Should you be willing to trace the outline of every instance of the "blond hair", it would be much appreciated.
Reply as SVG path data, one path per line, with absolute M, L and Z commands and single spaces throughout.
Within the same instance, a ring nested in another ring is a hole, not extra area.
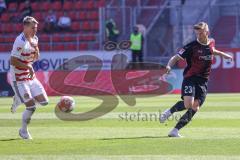
M 25 16 L 27 17 L 24 17 L 23 21 L 23 25 L 36 24 L 38 24 L 38 22 L 35 18 L 30 16 Z
M 200 22 L 194 25 L 194 29 L 202 29 L 208 32 L 209 32 L 209 28 L 207 23 L 205 22 Z

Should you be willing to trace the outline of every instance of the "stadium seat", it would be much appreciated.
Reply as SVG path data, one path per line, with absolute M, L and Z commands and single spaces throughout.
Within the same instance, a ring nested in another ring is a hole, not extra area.
M 4 39 L 5 43 L 9 43 L 13 44 L 15 39 L 15 37 L 13 36 L 6 35 L 5 37 L 5 41 Z
M 91 26 L 89 22 L 87 21 L 82 23 L 82 27 L 80 27 L 84 30 L 91 30 Z
M 84 8 L 84 4 L 83 1 L 77 1 L 74 6 L 75 6 L 75 10 L 80 10 Z
M 25 7 L 25 3 L 23 2 L 22 2 L 19 4 L 18 11 L 20 11 Z
M 61 34 L 54 34 L 52 37 L 52 41 L 55 42 L 61 42 L 62 40 Z
M 39 21 L 44 21 L 44 17 L 45 17 L 43 14 L 43 12 L 35 12 L 33 16 Z
M 42 9 L 41 10 L 47 11 L 51 9 L 51 3 L 49 2 L 44 2 L 41 4 L 39 5 L 42 5 Z
M 68 12 L 68 16 L 70 17 L 72 21 L 74 21 L 78 19 L 77 14 L 75 11 L 70 11 L 72 12 Z
M 79 20 L 83 20 L 87 19 L 87 15 L 86 17 L 87 13 L 85 12 L 82 11 L 78 12 L 78 18 Z
M 88 49 L 88 45 L 86 43 L 82 43 L 80 44 L 79 45 L 79 50 L 87 50 Z
M 73 22 L 71 26 L 71 30 L 75 31 L 79 31 L 80 29 L 80 23 L 78 22 Z
M 30 4 L 32 5 L 31 6 L 33 11 L 37 11 L 41 10 L 41 7 L 40 7 L 38 2 L 34 2 Z
M 62 5 L 60 1 L 56 1 L 52 3 L 51 8 L 53 10 L 58 11 L 62 9 Z
M 2 32 L 7 33 L 14 32 L 14 29 L 13 24 L 9 23 L 4 23 L 0 25 L 2 26 Z
M 97 3 L 97 7 L 104 7 L 105 5 L 105 0 L 99 0 Z
M 14 11 L 12 12 L 17 11 L 18 6 L 17 3 L 13 2 L 11 2 L 8 7 L 8 11 L 12 11 L 10 12 Z
M 74 5 L 71 1 L 65 1 L 63 6 L 63 10 L 72 10 Z
M 85 35 L 78 38 L 82 41 L 94 41 L 95 40 L 95 36 L 91 35 Z
M 98 21 L 94 21 L 93 23 L 92 21 L 92 29 L 96 31 L 99 30 L 99 22 Z
M 15 31 L 19 33 L 22 32 L 23 28 L 22 23 L 17 23 L 15 26 Z
M 65 48 L 65 50 L 72 51 L 77 50 L 77 44 L 75 43 L 66 43 Z
M 2 36 L 0 36 L 0 43 L 4 43 L 5 42 L 5 38 Z
M 63 51 L 64 49 L 64 45 L 62 44 L 54 44 L 53 46 L 53 50 L 56 51 Z
M 7 13 L 3 13 L 1 16 L 1 22 L 8 22 L 10 17 L 9 18 L 9 14 Z
M 73 35 L 66 34 L 68 35 L 64 35 L 63 40 L 65 42 L 76 42 L 77 41 L 77 37 L 76 36 L 72 34 Z
M 85 5 L 84 6 L 85 9 L 93 9 L 94 7 L 94 2 L 92 1 L 87 1 Z
M 39 23 L 38 26 L 38 31 L 41 32 L 43 31 L 44 27 L 44 23 Z
M 50 42 L 50 36 L 46 34 L 40 34 L 39 37 L 38 37 L 40 42 Z
M 48 44 L 50 43 L 39 43 L 39 47 L 40 51 L 50 51 L 51 49 L 50 45 Z
M 93 12 L 89 12 L 87 18 L 88 16 L 88 19 L 92 20 L 96 20 L 100 17 L 98 17 L 98 12 L 96 11 L 91 11 Z

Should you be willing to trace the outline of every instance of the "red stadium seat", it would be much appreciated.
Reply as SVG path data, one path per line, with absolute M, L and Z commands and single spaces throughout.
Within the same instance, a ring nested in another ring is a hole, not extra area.
M 99 22 L 98 21 L 94 21 L 92 24 L 92 29 L 95 30 L 99 30 Z
M 99 0 L 97 3 L 97 7 L 104 7 L 105 5 L 105 0 Z
M 74 11 L 70 11 L 72 12 L 68 12 L 68 16 L 70 17 L 72 21 L 74 21 L 78 19 L 77 17 L 77 13 Z
M 20 32 L 22 32 L 23 28 L 22 23 L 17 23 L 15 26 L 15 31 L 19 33 Z
M 25 7 L 25 3 L 23 2 L 22 2 L 19 4 L 18 11 L 20 11 Z
M 76 42 L 77 40 L 77 36 L 76 38 L 75 34 L 71 35 L 64 35 L 63 40 L 65 42 Z
M 93 12 L 89 12 L 88 15 L 88 19 L 95 20 L 99 19 L 98 11 L 91 11 Z
M 7 13 L 3 13 L 1 16 L 1 21 L 4 22 L 8 22 L 10 17 L 9 18 L 9 14 Z
M 10 52 L 12 49 L 12 44 L 5 44 L 1 47 L 0 48 L 2 48 L 2 51 L 6 52 Z
M 75 43 L 69 43 L 71 44 L 66 44 L 65 46 L 65 50 L 72 51 L 77 50 L 77 44 Z
M 5 42 L 5 38 L 2 36 L 0 36 L 0 43 L 4 43 Z
M 34 2 L 30 4 L 32 5 L 31 6 L 33 11 L 37 11 L 41 10 L 41 7 L 40 7 L 38 2 Z
M 56 51 L 63 51 L 64 49 L 64 45 L 62 44 L 54 44 L 53 46 L 53 50 Z
M 47 11 L 51 9 L 51 3 L 49 2 L 42 2 L 44 3 L 39 3 L 39 6 L 41 6 L 41 10 Z
M 80 12 L 78 12 L 78 18 L 79 20 L 83 20 L 87 19 L 87 13 L 82 11 Z
M 62 9 L 62 5 L 60 1 L 56 1 L 52 3 L 51 8 L 56 11 L 58 11 Z
M 44 21 L 44 17 L 45 17 L 43 14 L 43 12 L 36 12 L 35 11 L 34 16 L 38 21 Z
M 86 9 L 93 9 L 94 7 L 94 2 L 92 1 L 87 1 L 84 7 Z
M 62 40 L 61 34 L 54 34 L 52 38 L 52 41 L 55 42 L 61 42 Z
M 72 10 L 74 5 L 71 1 L 65 1 L 63 7 L 64 10 Z
M 95 36 L 93 35 L 83 35 L 85 36 L 80 36 L 79 39 L 79 41 L 94 41 L 95 40 Z
M 5 42 L 10 43 L 12 43 L 13 44 L 15 40 L 15 37 L 13 36 L 5 36 Z
M 85 36 L 85 40 L 88 41 L 95 41 L 96 39 L 97 38 L 93 35 L 87 35 L 89 36 Z
M 62 15 L 63 17 L 63 12 L 61 11 L 57 11 L 56 14 L 57 18 L 61 17 Z
M 18 6 L 17 3 L 13 3 L 15 2 L 11 3 L 10 3 L 8 7 L 8 11 L 17 11 Z
M 71 30 L 75 31 L 79 31 L 80 29 L 80 23 L 78 22 L 73 22 L 71 26 Z
M 39 23 L 38 26 L 38 31 L 41 32 L 43 31 L 44 27 L 44 23 Z
M 83 1 L 77 1 L 74 5 L 76 10 L 80 10 L 84 8 L 84 4 Z
M 2 26 L 2 32 L 7 33 L 14 32 L 14 29 L 13 24 L 9 23 L 4 23 L 0 25 Z
M 40 51 L 50 51 L 51 49 L 50 45 L 48 44 L 50 43 L 38 43 L 41 45 L 39 46 L 40 48 L 39 47 Z
M 80 44 L 79 45 L 79 50 L 87 50 L 88 49 L 88 45 L 86 43 L 82 43 Z
M 83 22 L 82 25 L 81 29 L 82 28 L 84 30 L 91 30 L 91 26 L 89 22 L 87 21 L 88 22 Z
M 50 42 L 50 36 L 46 34 L 40 34 L 39 37 L 38 37 L 40 42 Z

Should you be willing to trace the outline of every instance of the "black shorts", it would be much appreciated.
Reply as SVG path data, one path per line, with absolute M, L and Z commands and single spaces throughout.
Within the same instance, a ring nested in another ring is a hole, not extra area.
M 184 96 L 191 96 L 195 98 L 193 99 L 198 99 L 200 104 L 200 106 L 204 103 L 207 93 L 207 87 L 208 81 L 205 79 L 198 77 L 190 77 L 188 78 L 184 78 L 183 82 L 182 83 L 181 96 L 182 100 Z

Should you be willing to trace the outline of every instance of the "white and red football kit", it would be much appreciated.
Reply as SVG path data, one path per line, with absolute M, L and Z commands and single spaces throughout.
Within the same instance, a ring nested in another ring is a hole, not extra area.
M 35 73 L 31 79 L 30 77 L 30 73 L 29 69 L 20 68 L 12 65 L 10 67 L 10 79 L 12 87 L 15 93 L 15 98 L 19 98 L 19 100 L 23 103 L 27 102 L 34 97 L 35 97 L 42 94 L 47 97 L 46 93 L 42 85 L 39 81 L 35 76 Z M 11 52 L 11 56 L 15 57 L 21 62 L 25 64 L 33 64 L 34 60 L 34 55 L 35 49 L 31 46 L 30 42 L 26 39 L 24 33 L 21 33 L 16 39 L 13 45 L 12 51 Z M 38 40 L 37 36 L 34 36 L 31 41 L 34 45 L 38 45 Z

